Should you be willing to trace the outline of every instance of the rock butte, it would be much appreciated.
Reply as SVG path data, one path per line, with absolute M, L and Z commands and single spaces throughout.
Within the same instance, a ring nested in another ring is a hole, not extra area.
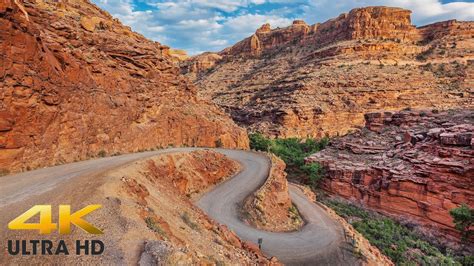
M 322 187 L 331 193 L 357 202 L 365 206 L 391 216 L 416 224 L 420 224 L 431 234 L 444 236 L 440 239 L 459 239 L 459 233 L 455 230 L 449 211 L 464 202 L 474 208 L 474 194 L 472 190 L 474 177 L 474 110 L 441 112 L 433 111 L 412 111 L 372 113 L 366 115 L 366 127 L 359 132 L 334 139 L 328 148 L 307 158 L 307 162 L 320 162 L 328 175 L 323 181 Z
M 194 80 L 200 94 L 211 99 L 226 110 L 238 124 L 273 137 L 310 137 L 335 136 L 348 133 L 364 125 L 364 113 L 382 110 L 396 111 L 406 108 L 433 108 L 444 109 L 456 107 L 472 107 L 474 102 L 471 90 L 473 85 L 474 23 L 451 20 L 416 28 L 411 24 L 410 11 L 399 8 L 383 7 L 368 7 L 356 9 L 320 24 L 309 25 L 299 20 L 289 27 L 273 29 L 267 23 L 248 38 L 218 53 L 205 53 L 181 62 L 181 71 Z
M 14 171 L 85 159 L 98 154 L 112 154 L 118 152 L 130 152 L 158 147 L 177 146 L 220 146 L 232 148 L 248 148 L 248 140 L 245 130 L 240 128 L 224 113 L 211 103 L 197 97 L 195 87 L 179 74 L 179 70 L 173 62 L 178 57 L 184 57 L 183 53 L 144 38 L 86 0 L 18 2 L 11 0 L 0 1 L 0 89 L 0 168 Z

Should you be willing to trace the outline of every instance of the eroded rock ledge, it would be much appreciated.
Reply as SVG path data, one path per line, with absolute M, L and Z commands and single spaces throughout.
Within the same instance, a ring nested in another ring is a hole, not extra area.
M 399 111 L 408 107 L 419 109 L 447 109 L 472 107 L 472 94 L 474 54 L 474 23 L 470 21 L 446 21 L 418 27 L 411 25 L 410 10 L 388 7 L 368 7 L 356 9 L 320 24 L 310 25 L 298 20 L 286 28 L 273 28 L 267 24 L 256 30 L 255 34 L 218 53 L 207 53 L 193 57 L 181 63 L 181 71 L 194 79 L 201 95 L 209 98 L 228 112 L 239 125 L 272 137 L 320 138 L 326 136 L 340 136 L 361 128 L 364 124 L 364 114 L 381 110 Z
M 448 211 L 462 203 L 474 206 L 474 193 L 471 189 L 474 185 L 474 110 L 461 110 L 442 112 L 432 111 L 412 111 L 372 113 L 366 115 L 366 127 L 358 132 L 333 140 L 328 148 L 307 158 L 307 162 L 319 162 L 324 166 L 327 175 L 322 184 L 324 189 L 333 194 L 355 201 L 372 209 L 414 224 L 422 225 L 421 229 L 428 233 L 442 235 L 445 239 L 458 240 L 459 234 L 454 227 Z
M 244 201 L 242 213 L 243 219 L 257 228 L 269 231 L 292 231 L 297 230 L 304 224 L 296 208 L 292 203 L 289 194 L 285 170 L 286 165 L 283 161 L 273 154 L 269 154 L 271 161 L 271 167 L 268 179 L 256 192 L 251 195 Z

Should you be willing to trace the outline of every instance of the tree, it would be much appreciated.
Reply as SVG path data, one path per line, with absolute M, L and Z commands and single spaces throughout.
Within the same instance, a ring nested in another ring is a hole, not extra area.
M 323 177 L 323 173 L 324 174 L 322 166 L 318 163 L 310 163 L 302 166 L 301 168 L 308 176 L 313 186 L 316 187 L 318 186 L 320 181 Z
M 469 207 L 467 204 L 463 203 L 458 207 L 450 210 L 450 214 L 453 219 L 453 223 L 455 224 L 455 228 L 459 231 L 460 231 L 462 238 L 462 240 L 467 240 L 473 234 L 474 230 L 471 230 L 471 226 L 473 226 L 474 224 L 474 209 Z
M 249 134 L 250 146 L 253 149 L 259 151 L 268 151 L 270 146 L 271 146 L 272 142 L 271 140 L 267 138 L 263 135 L 259 133 L 252 133 L 254 134 Z

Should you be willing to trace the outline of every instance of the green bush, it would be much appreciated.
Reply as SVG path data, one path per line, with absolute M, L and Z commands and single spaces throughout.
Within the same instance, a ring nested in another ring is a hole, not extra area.
M 329 144 L 329 138 L 324 138 L 320 140 L 310 139 L 303 140 L 297 138 L 275 139 L 269 139 L 259 133 L 249 134 L 250 142 L 250 147 L 255 150 L 269 152 L 273 153 L 284 161 L 287 166 L 287 171 L 290 176 L 294 175 L 303 174 L 307 176 L 312 186 L 317 184 L 322 179 L 323 173 L 321 166 L 317 163 L 313 163 L 306 165 L 305 164 L 304 158 L 323 149 Z
M 261 134 L 259 133 L 254 133 L 249 135 L 250 145 L 251 148 L 258 151 L 268 151 L 272 141 Z
M 462 205 L 457 208 L 451 209 L 450 211 L 450 215 L 452 216 L 455 227 L 458 231 L 460 231 L 462 238 L 463 241 L 468 240 L 471 235 L 472 235 L 474 231 L 469 229 L 474 225 L 474 209 L 470 208 L 467 204 L 463 203 Z
M 443 254 L 437 247 L 422 239 L 413 233 L 411 229 L 389 218 L 374 214 L 364 210 L 358 207 L 341 201 L 329 200 L 323 200 L 323 203 L 335 210 L 337 214 L 352 222 L 355 229 L 359 232 L 383 253 L 387 256 L 397 265 L 469 265 L 463 263 L 471 261 L 469 257 L 463 257 L 455 258 L 448 254 Z
M 301 166 L 303 167 L 300 168 L 307 174 L 312 185 L 316 187 L 318 186 L 323 177 L 323 169 L 321 165 L 317 163 L 312 163 Z

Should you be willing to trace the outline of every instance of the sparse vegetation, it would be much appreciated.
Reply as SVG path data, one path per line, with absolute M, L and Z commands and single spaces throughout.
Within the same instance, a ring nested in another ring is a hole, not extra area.
M 100 150 L 98 153 L 98 157 L 102 157 L 100 158 L 106 157 L 107 153 L 103 150 Z
M 198 231 L 200 231 L 198 225 L 194 222 L 191 219 L 188 213 L 186 212 L 184 212 L 181 216 L 181 218 L 185 224 L 186 224 L 192 229 Z
M 255 150 L 270 152 L 281 158 L 287 164 L 287 172 L 290 177 L 305 175 L 311 184 L 312 185 L 317 186 L 318 182 L 322 179 L 323 173 L 322 167 L 316 163 L 305 165 L 304 158 L 323 149 L 329 144 L 329 138 L 324 138 L 320 140 L 310 139 L 303 140 L 298 138 L 276 139 L 269 139 L 259 133 L 250 134 L 250 147 Z
M 221 139 L 217 139 L 215 142 L 215 146 L 216 148 L 220 148 L 223 147 L 223 144 Z
M 291 205 L 293 206 L 289 207 L 288 211 L 291 219 L 294 221 L 299 223 L 302 222 L 301 217 L 297 208 L 295 205 Z
M 423 240 L 422 237 L 416 234 L 409 228 L 389 218 L 370 212 L 351 204 L 344 202 L 335 200 L 323 199 L 322 202 L 329 207 L 335 210 L 337 214 L 350 221 L 354 228 L 368 239 L 370 243 L 376 246 L 397 265 L 472 265 L 473 256 L 455 257 L 447 252 L 443 252 L 435 246 L 427 241 Z
M 157 233 L 163 237 L 165 238 L 167 237 L 166 234 L 162 228 L 156 223 L 155 219 L 151 217 L 147 217 L 145 220 L 146 223 L 148 228 Z
M 474 225 L 474 209 L 469 207 L 467 204 L 463 203 L 458 207 L 451 210 L 450 211 L 450 215 L 452 216 L 455 227 L 461 234 L 462 240 L 465 241 L 469 239 L 472 234 L 473 236 L 474 230 L 469 229 Z
M 0 176 L 5 176 L 11 173 L 10 172 L 8 169 L 1 168 L 3 169 L 0 169 Z

